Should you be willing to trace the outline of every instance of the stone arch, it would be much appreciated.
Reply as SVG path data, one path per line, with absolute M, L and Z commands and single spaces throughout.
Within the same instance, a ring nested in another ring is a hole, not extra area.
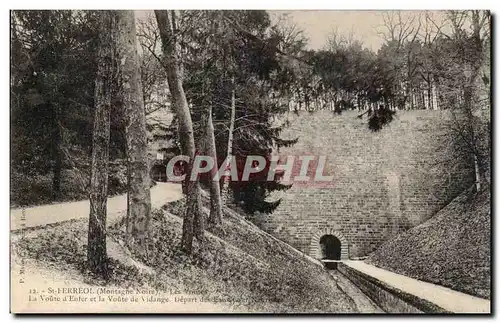
M 349 247 L 347 239 L 345 238 L 343 234 L 330 227 L 326 227 L 317 231 L 312 235 L 309 249 L 309 254 L 312 258 L 316 259 L 320 259 L 322 258 L 320 242 L 321 237 L 325 235 L 331 235 L 335 237 L 340 240 L 341 244 L 341 257 L 340 255 L 341 260 L 345 260 L 349 259 Z

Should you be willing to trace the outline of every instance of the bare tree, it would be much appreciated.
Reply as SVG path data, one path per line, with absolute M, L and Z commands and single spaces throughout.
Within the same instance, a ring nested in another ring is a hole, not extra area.
M 166 108 L 166 104 L 168 91 L 165 85 L 166 79 L 164 63 L 159 52 L 161 46 L 161 42 L 155 18 L 154 16 L 148 15 L 147 19 L 139 21 L 137 33 L 139 39 L 139 43 L 142 51 L 141 60 L 141 76 L 145 109 L 147 117 L 155 112 Z
M 482 30 L 490 28 L 489 22 L 490 14 L 486 11 L 473 10 L 469 12 L 466 12 L 466 16 L 470 17 L 472 31 L 471 34 L 471 42 L 469 45 L 472 49 L 469 53 L 470 57 L 466 58 L 466 64 L 465 83 L 463 86 L 463 94 L 464 100 L 463 107 L 460 112 L 464 113 L 466 122 L 464 131 L 474 160 L 475 170 L 476 188 L 479 192 L 483 183 L 488 181 L 486 174 L 486 164 L 488 159 L 482 147 L 481 132 L 480 120 L 473 114 L 477 107 L 477 82 L 480 75 L 480 69 L 484 62 L 484 53 L 485 41 Z M 450 14 L 452 21 L 458 16 L 460 20 L 462 16 L 460 13 L 456 14 Z M 454 36 L 461 37 L 459 34 Z
M 200 188 L 198 180 L 190 180 L 196 149 L 195 144 L 193 126 L 188 104 L 182 83 L 180 62 L 178 55 L 176 35 L 176 14 L 172 11 L 157 10 L 155 13 L 162 43 L 164 58 L 164 63 L 167 73 L 167 79 L 172 99 L 173 106 L 176 112 L 179 123 L 179 135 L 182 153 L 190 158 L 186 171 L 186 193 L 187 201 L 186 210 L 183 222 L 183 231 L 181 243 L 182 248 L 188 253 L 192 253 L 193 235 L 202 242 L 204 239 L 204 220 L 200 208 Z
M 341 48 L 348 48 L 352 46 L 357 43 L 362 45 L 362 41 L 356 39 L 353 27 L 346 36 L 340 33 L 338 27 L 335 27 L 329 34 L 327 38 L 327 50 L 334 52 Z
M 416 44 L 422 26 L 421 17 L 421 13 L 395 11 L 391 12 L 382 13 L 383 25 L 379 26 L 378 33 L 383 39 L 395 46 L 397 56 L 402 56 L 400 70 L 405 72 L 402 75 L 405 85 L 404 92 L 404 104 L 409 103 L 412 109 L 415 105 L 415 97 L 414 92 L 415 82 L 415 78 L 418 74 L 419 58 L 415 52 Z
M 420 76 L 426 84 L 427 89 L 427 103 L 426 108 L 435 110 L 439 109 L 437 97 L 438 95 L 438 88 L 436 82 L 437 76 L 435 73 L 435 67 L 433 63 L 434 57 L 437 53 L 439 49 L 436 43 L 436 41 L 441 34 L 441 30 L 444 28 L 444 23 L 443 19 L 436 19 L 435 14 L 429 11 L 424 12 L 423 27 L 419 36 L 423 43 L 423 50 L 420 67 Z
M 419 31 L 421 26 L 420 17 L 420 13 L 396 11 L 390 11 L 382 13 L 383 25 L 378 27 L 377 33 L 387 42 L 397 42 L 401 46 L 408 40 L 412 40 Z
M 231 161 L 233 157 L 233 139 L 235 128 L 234 130 L 235 124 L 236 107 L 235 90 L 235 80 L 232 76 L 231 82 L 232 86 L 231 95 L 231 110 L 229 130 L 228 136 L 227 153 L 226 162 L 224 166 L 226 170 L 230 167 Z M 222 183 L 222 190 L 221 188 L 222 196 L 222 203 L 226 204 L 230 198 L 229 195 L 229 182 L 225 177 Z
M 280 51 L 284 53 L 290 53 L 297 54 L 306 44 L 308 40 L 304 33 L 304 31 L 298 27 L 298 25 L 289 18 L 288 14 L 284 14 L 279 16 L 276 22 L 272 27 L 274 34 L 278 36 L 280 40 L 277 46 Z
M 481 69 L 487 63 L 486 59 L 490 40 L 490 11 L 468 10 L 469 11 L 447 11 L 447 19 L 451 30 L 451 34 L 441 33 L 453 47 L 449 59 L 449 65 L 445 79 L 446 85 L 445 97 L 452 114 L 450 125 L 452 131 L 450 135 L 458 138 L 463 147 L 462 153 L 473 159 L 476 190 L 480 191 L 484 183 L 489 183 L 490 145 L 489 131 L 490 125 L 489 115 L 482 112 L 490 108 L 489 90 L 485 98 L 480 98 L 480 88 L 489 86 L 489 78 L 484 76 L 481 79 Z
M 212 106 L 210 105 L 207 111 L 206 122 L 206 128 L 205 135 L 207 155 L 211 157 L 214 161 L 214 165 L 210 172 L 209 186 L 210 190 L 210 200 L 211 204 L 210 213 L 208 221 L 213 227 L 219 227 L 222 223 L 222 204 L 220 184 L 218 180 L 213 180 L 217 172 L 217 157 L 216 146 L 212 113 Z

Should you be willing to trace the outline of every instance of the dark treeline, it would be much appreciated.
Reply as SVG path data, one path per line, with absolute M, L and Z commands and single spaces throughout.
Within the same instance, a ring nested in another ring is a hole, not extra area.
M 436 16 L 429 12 L 394 12 L 382 13 L 384 25 L 378 27 L 380 36 L 385 40 L 380 49 L 376 52 L 364 47 L 362 42 L 352 35 L 348 36 L 341 35 L 336 31 L 332 32 L 323 50 L 304 50 L 301 54 L 303 68 L 297 75 L 297 79 L 291 92 L 290 109 L 308 110 L 313 109 L 326 109 L 330 110 L 353 109 L 363 110 L 376 108 L 382 104 L 393 110 L 412 109 L 451 109 L 463 100 L 459 87 L 469 75 L 463 71 L 473 69 L 472 65 L 478 65 L 480 69 L 477 81 L 489 83 L 490 75 L 489 55 L 490 49 L 489 14 L 476 12 L 450 12 Z

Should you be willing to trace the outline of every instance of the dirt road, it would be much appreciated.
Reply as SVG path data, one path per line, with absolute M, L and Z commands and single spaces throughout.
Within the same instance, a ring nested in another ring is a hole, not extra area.
M 32 227 L 42 226 L 74 219 L 85 218 L 89 216 L 90 204 L 88 199 L 82 201 L 68 202 L 24 208 L 11 209 L 10 214 L 10 229 L 15 230 Z M 157 183 L 151 190 L 151 202 L 152 208 L 159 208 L 165 203 L 177 200 L 182 197 L 182 190 L 180 184 L 164 183 Z M 108 220 L 112 221 L 125 212 L 127 207 L 127 194 L 121 195 L 109 198 L 107 206 L 108 214 Z

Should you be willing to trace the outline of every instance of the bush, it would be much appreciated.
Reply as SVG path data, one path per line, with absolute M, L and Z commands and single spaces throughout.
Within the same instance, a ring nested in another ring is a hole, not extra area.
M 127 166 L 120 164 L 114 164 L 110 166 L 108 178 L 108 195 L 115 195 L 125 193 L 127 190 Z
M 52 178 L 47 175 L 29 176 L 17 173 L 12 171 L 10 179 L 10 197 L 11 207 L 25 206 L 29 205 L 46 204 L 51 202 L 52 196 Z

